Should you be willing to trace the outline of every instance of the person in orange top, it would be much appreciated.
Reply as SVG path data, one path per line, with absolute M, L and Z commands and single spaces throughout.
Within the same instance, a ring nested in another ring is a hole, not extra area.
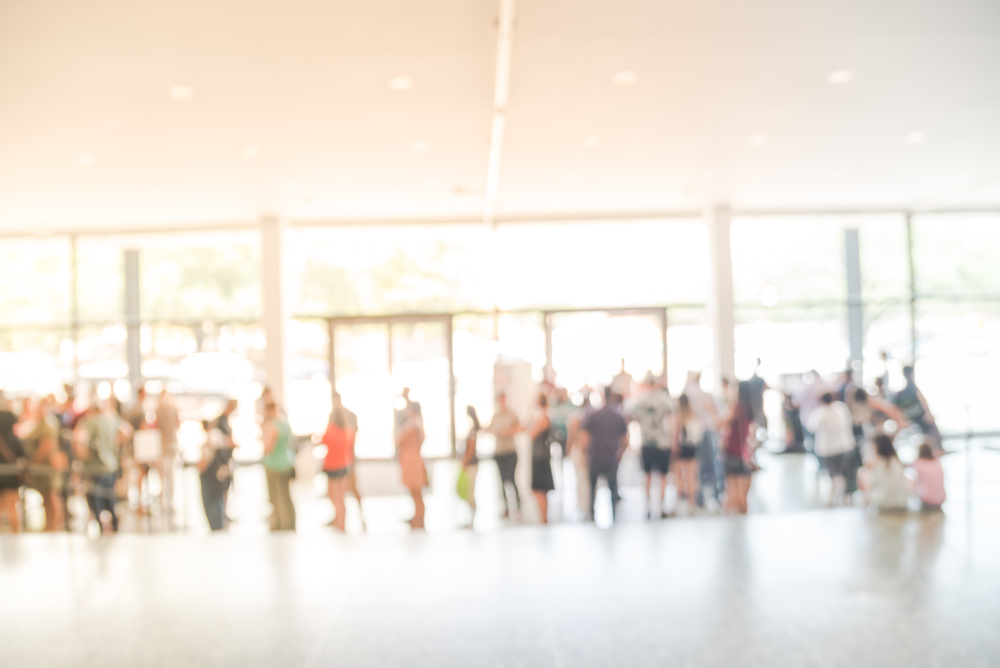
M 402 481 L 413 497 L 415 508 L 414 516 L 409 523 L 412 528 L 418 529 L 424 527 L 424 505 L 422 497 L 422 490 L 428 483 L 425 466 L 420 453 L 425 438 L 420 405 L 416 402 L 410 402 L 405 410 L 405 419 L 397 433 L 397 454 L 402 474 Z
M 335 515 L 332 526 L 341 531 L 345 531 L 345 518 L 346 514 L 344 500 L 345 483 L 353 460 L 353 451 L 354 431 L 350 429 L 343 409 L 339 402 L 334 405 L 327 428 L 322 440 L 327 447 L 327 453 L 324 460 L 323 469 L 328 479 L 328 492 L 335 509 Z

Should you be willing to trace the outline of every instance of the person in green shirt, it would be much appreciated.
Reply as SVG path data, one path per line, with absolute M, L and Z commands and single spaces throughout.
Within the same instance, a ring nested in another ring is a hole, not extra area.
M 294 531 L 296 521 L 294 505 L 290 495 L 290 483 L 294 471 L 293 464 L 295 453 L 291 440 L 292 435 L 290 425 L 279 416 L 276 403 L 269 401 L 265 404 L 264 412 L 263 435 L 264 455 L 262 462 L 265 468 L 269 498 L 273 508 L 272 531 Z

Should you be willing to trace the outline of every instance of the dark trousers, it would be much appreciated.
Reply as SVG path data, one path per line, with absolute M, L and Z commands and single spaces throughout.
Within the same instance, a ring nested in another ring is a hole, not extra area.
M 618 464 L 600 466 L 592 463 L 589 468 L 590 480 L 591 510 L 591 518 L 594 517 L 596 501 L 596 487 L 599 477 L 604 476 L 612 496 L 612 505 L 613 517 L 615 517 L 617 505 L 620 500 L 617 477 Z
M 94 476 L 90 490 L 86 495 L 87 501 L 91 511 L 99 521 L 104 510 L 110 512 L 112 529 L 117 530 L 118 520 L 115 511 L 114 485 L 117 477 L 116 472 Z
M 516 507 L 519 511 L 521 505 L 519 494 L 514 476 L 517 464 L 518 457 L 516 452 L 509 452 L 511 453 L 496 454 L 494 458 L 499 471 L 501 482 L 501 493 L 504 503 L 505 510 L 509 515 L 509 505 L 507 500 L 506 487 L 506 483 L 509 482 L 513 488 L 516 503 Z
M 214 475 L 201 474 L 201 487 L 203 503 L 207 519 L 210 527 L 212 531 L 221 531 L 224 525 L 225 515 L 225 495 Z

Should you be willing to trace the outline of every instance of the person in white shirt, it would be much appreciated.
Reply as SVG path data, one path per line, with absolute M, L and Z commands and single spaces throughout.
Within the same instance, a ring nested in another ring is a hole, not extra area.
M 847 476 L 850 470 L 852 455 L 856 445 L 853 430 L 853 420 L 850 410 L 846 404 L 839 401 L 834 401 L 833 393 L 827 392 L 820 396 L 820 405 L 813 410 L 806 425 L 808 430 L 814 434 L 814 452 L 831 476 L 831 487 L 828 505 L 839 505 L 843 502 Z

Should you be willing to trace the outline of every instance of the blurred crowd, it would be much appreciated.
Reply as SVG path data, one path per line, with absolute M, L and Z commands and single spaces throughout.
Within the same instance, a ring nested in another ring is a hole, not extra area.
M 769 386 L 757 373 L 742 381 L 722 380 L 717 394 L 704 390 L 700 372 L 689 372 L 683 392 L 673 397 L 662 379 L 649 371 L 638 383 L 623 369 L 604 387 L 583 387 L 573 393 L 548 381 L 537 386 L 531 410 L 518 414 L 505 391 L 499 391 L 490 423 L 482 425 L 474 406 L 466 409 L 470 428 L 456 452 L 460 471 L 455 492 L 468 506 L 468 527 L 476 515 L 476 484 L 482 461 L 492 459 L 498 474 L 503 517 L 520 519 L 523 499 L 517 480 L 526 478 L 541 523 L 550 521 L 549 498 L 558 485 L 575 485 L 577 520 L 593 521 L 599 483 L 603 481 L 610 493 L 613 519 L 619 505 L 619 468 L 626 454 L 632 452 L 642 468 L 647 519 L 705 513 L 746 514 L 753 476 L 760 468 L 756 455 L 770 434 L 764 399 Z M 212 420 L 201 420 L 200 456 L 182 461 L 178 456 L 179 409 L 166 389 L 152 397 L 140 386 L 128 407 L 112 396 L 103 400 L 94 395 L 81 402 L 67 385 L 64 396 L 0 402 L 0 527 L 15 532 L 22 528 L 24 492 L 32 489 L 42 497 L 46 532 L 70 529 L 69 498 L 84 497 L 92 531 L 116 532 L 122 507 L 142 517 L 154 508 L 172 524 L 175 474 L 182 465 L 197 467 L 205 516 L 211 531 L 224 530 L 228 523 L 227 502 L 236 463 L 232 419 L 238 403 L 230 399 Z M 813 370 L 783 392 L 784 452 L 815 455 L 820 473 L 830 478 L 825 501 L 828 505 L 865 504 L 881 510 L 906 509 L 913 494 L 925 509 L 939 509 L 945 499 L 941 436 L 926 400 L 916 384 L 912 367 L 903 368 L 905 386 L 890 394 L 884 377 L 866 389 L 850 370 L 827 380 Z M 291 492 L 300 447 L 278 402 L 266 387 L 255 405 L 262 457 L 242 464 L 264 466 L 272 531 L 295 531 L 296 511 Z M 362 507 L 354 466 L 358 419 L 335 392 L 326 431 L 304 440 L 311 455 L 318 452 L 334 514 L 329 526 L 345 531 L 345 496 L 354 496 Z M 421 406 L 405 388 L 395 410 L 394 428 L 399 480 L 413 499 L 412 529 L 424 528 L 428 471 L 421 453 L 425 437 Z M 904 467 L 893 442 L 902 431 L 919 439 L 918 458 Z M 493 449 L 485 453 L 480 443 L 480 434 L 492 434 Z

